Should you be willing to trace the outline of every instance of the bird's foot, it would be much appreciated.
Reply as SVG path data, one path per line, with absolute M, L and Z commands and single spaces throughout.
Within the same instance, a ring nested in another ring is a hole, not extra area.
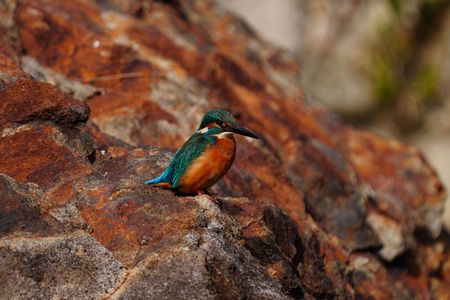
M 218 205 L 220 208 L 221 206 L 221 204 L 220 199 L 217 198 L 215 193 L 211 192 L 210 190 L 204 189 L 199 191 L 198 190 L 198 195 L 206 195 L 210 197 L 212 201 Z
M 210 192 L 206 189 L 202 189 L 204 190 L 199 190 L 198 193 L 198 195 L 205 195 L 212 196 Z

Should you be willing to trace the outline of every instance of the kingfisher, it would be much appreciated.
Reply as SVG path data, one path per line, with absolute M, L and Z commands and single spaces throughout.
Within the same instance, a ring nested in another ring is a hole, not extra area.
M 210 187 L 223 177 L 230 168 L 235 157 L 236 149 L 236 143 L 234 137 L 234 133 L 256 139 L 260 139 L 254 133 L 247 129 L 238 125 L 235 119 L 231 113 L 225 110 L 219 109 L 212 109 L 205 114 L 198 129 L 185 143 L 176 153 L 168 166 L 165 170 L 159 177 L 146 181 L 145 184 L 163 188 L 170 189 L 182 194 L 194 194 L 201 190 L 205 190 Z

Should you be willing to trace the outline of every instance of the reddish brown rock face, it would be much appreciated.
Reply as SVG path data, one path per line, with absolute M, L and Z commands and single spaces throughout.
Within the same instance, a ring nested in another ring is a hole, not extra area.
M 3 113 L 4 121 L 9 122 L 21 123 L 30 122 L 34 120 L 51 120 L 63 126 L 72 126 L 86 121 L 89 115 L 88 107 L 83 103 L 79 101 L 70 99 L 66 97 L 49 84 L 41 83 L 32 80 L 27 77 L 5 85 L 0 93 L 2 100 L 0 109 Z
M 0 298 L 66 297 L 100 298 L 197 299 L 339 299 L 368 298 L 423 299 L 449 296 L 450 268 L 449 243 L 445 233 L 441 233 L 441 214 L 445 192 L 434 171 L 418 151 L 373 134 L 348 128 L 306 98 L 299 84 L 300 68 L 287 54 L 261 41 L 244 22 L 230 14 L 212 1 L 35 1 L 9 2 L 0 13 L 5 25 L 0 28 L 0 254 Z M 227 108 L 246 126 L 262 137 L 261 142 L 236 137 L 238 147 L 234 164 L 226 176 L 211 189 L 214 196 L 181 197 L 168 191 L 145 187 L 142 182 L 161 174 L 174 152 L 197 128 L 202 115 L 211 107 Z M 55 273 L 67 274 L 56 279 Z

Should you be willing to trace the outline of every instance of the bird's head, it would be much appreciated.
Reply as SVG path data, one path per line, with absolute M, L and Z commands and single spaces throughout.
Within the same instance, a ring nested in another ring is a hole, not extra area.
M 210 134 L 217 135 L 223 133 L 234 133 L 246 136 L 257 139 L 259 139 L 254 133 L 247 129 L 237 124 L 235 119 L 231 113 L 225 110 L 217 109 L 212 109 L 206 113 L 201 122 L 200 126 L 198 130 Z

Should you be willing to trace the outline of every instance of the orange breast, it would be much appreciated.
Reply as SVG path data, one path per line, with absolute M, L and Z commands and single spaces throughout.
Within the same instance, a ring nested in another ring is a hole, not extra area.
M 223 177 L 228 170 L 230 168 L 235 156 L 235 141 L 232 135 L 226 137 L 218 138 L 216 144 L 208 146 L 202 155 L 195 160 L 188 168 L 182 177 L 178 189 L 180 192 L 189 194 L 210 187 L 222 177 Z

